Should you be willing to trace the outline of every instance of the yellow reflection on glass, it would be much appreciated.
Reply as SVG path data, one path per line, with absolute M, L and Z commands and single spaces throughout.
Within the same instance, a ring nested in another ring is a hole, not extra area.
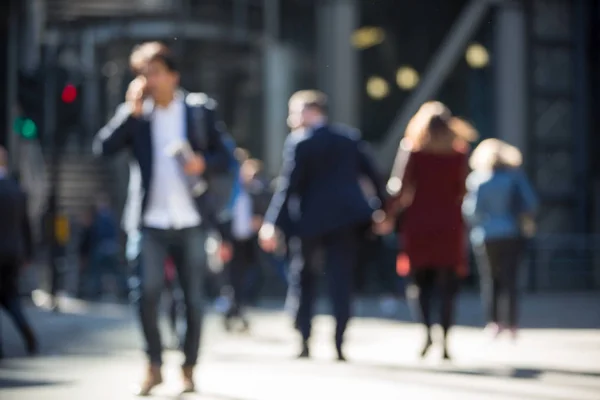
M 467 62 L 470 67 L 478 69 L 486 67 L 489 63 L 489 54 L 486 48 L 482 45 L 478 43 L 473 43 L 467 48 L 465 57 Z
M 389 86 L 386 80 L 382 78 L 377 76 L 373 76 L 368 79 L 366 87 L 367 93 L 370 97 L 377 100 L 382 99 L 388 96 L 389 92 Z
M 418 84 L 420 80 L 419 73 L 413 68 L 409 66 L 402 66 L 397 70 L 396 77 L 396 82 L 399 88 L 403 90 L 411 90 L 415 88 Z
M 377 45 L 383 42 L 385 38 L 385 34 L 382 28 L 376 27 L 371 27 L 367 26 L 358 29 L 353 33 L 351 38 L 351 42 L 354 47 L 358 49 L 366 49 Z

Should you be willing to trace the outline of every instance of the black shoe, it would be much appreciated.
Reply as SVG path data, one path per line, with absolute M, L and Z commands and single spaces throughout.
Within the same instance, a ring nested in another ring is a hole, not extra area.
M 24 338 L 28 355 L 33 356 L 38 354 L 39 350 L 39 348 L 37 340 L 34 333 L 33 332 L 30 328 L 27 328 L 24 333 Z
M 347 361 L 342 350 L 342 345 L 341 341 L 339 342 L 336 341 L 336 345 L 337 361 L 344 362 L 346 362 Z
M 30 343 L 27 343 L 27 352 L 29 356 L 34 356 L 39 354 L 39 349 L 38 345 L 36 341 L 34 341 Z
M 425 344 L 420 353 L 421 358 L 424 358 L 427 354 L 433 343 L 431 337 L 428 337 Z
M 298 356 L 297 358 L 299 359 L 308 358 L 310 357 L 310 351 L 307 343 L 305 341 L 302 345 L 302 350 Z

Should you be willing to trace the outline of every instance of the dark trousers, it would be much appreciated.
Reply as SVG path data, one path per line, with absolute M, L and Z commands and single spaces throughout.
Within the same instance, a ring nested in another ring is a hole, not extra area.
M 518 268 L 523 249 L 523 241 L 518 237 L 485 241 L 485 244 L 476 248 L 481 282 L 482 297 L 488 322 L 499 323 L 504 323 L 511 327 L 516 327 L 518 322 L 518 292 L 517 288 Z
M 414 270 L 412 274 L 413 287 L 409 286 L 408 290 L 407 297 L 416 300 L 416 308 L 418 311 L 420 321 L 429 329 L 432 324 L 431 312 L 432 306 L 432 302 L 437 292 L 440 303 L 440 324 L 446 336 L 453 323 L 455 300 L 458 289 L 458 279 L 454 270 L 450 268 L 432 267 L 421 267 Z
M 197 363 L 200 341 L 203 312 L 202 280 L 204 275 L 206 260 L 206 256 L 204 248 L 204 231 L 199 227 L 179 230 L 166 230 L 147 228 L 142 229 L 141 250 L 141 258 L 140 313 L 142 326 L 147 346 L 147 353 L 150 363 L 158 365 L 162 364 L 162 345 L 158 325 L 158 310 L 161 296 L 164 286 L 164 274 L 165 262 L 168 256 L 173 258 L 183 293 L 186 311 L 187 327 L 183 348 L 185 357 L 184 366 L 192 366 Z
M 345 331 L 351 315 L 352 277 L 355 269 L 356 257 L 357 231 L 352 227 L 339 230 L 323 236 L 311 238 L 303 238 L 299 246 L 294 249 L 290 265 L 290 286 L 298 289 L 298 297 L 296 313 L 296 325 L 301 334 L 304 341 L 308 341 L 311 334 L 312 321 L 317 294 L 318 280 L 319 276 L 325 275 L 336 321 L 335 340 L 337 348 L 341 347 Z
M 242 314 L 247 286 L 247 278 L 249 270 L 257 260 L 257 250 L 255 238 L 251 238 L 244 240 L 234 240 L 232 244 L 233 250 L 233 257 L 231 261 L 227 266 L 227 273 L 228 285 L 231 301 L 230 309 L 227 313 L 227 317 L 240 317 Z
M 19 296 L 18 281 L 20 263 L 19 258 L 11 255 L 0 255 L 0 304 L 6 311 L 12 320 L 29 348 L 32 346 L 35 340 L 33 332 L 27 320 L 23 311 Z M 1 329 L 0 332 L 0 357 L 2 353 L 2 346 Z

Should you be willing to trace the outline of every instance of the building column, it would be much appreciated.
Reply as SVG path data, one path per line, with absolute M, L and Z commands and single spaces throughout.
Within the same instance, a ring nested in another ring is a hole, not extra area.
M 293 54 L 290 48 L 277 41 L 269 41 L 264 47 L 263 108 L 264 133 L 263 140 L 264 158 L 267 170 L 270 174 L 277 174 L 281 166 L 283 146 L 289 129 L 287 125 L 288 105 L 288 100 L 293 91 L 292 67 L 293 63 Z
M 281 41 L 281 15 L 280 0 L 264 0 L 265 24 L 263 42 L 263 83 L 264 87 L 263 94 L 263 125 L 264 129 L 263 144 L 263 156 L 267 172 L 274 175 L 278 173 L 281 165 L 282 151 L 286 136 L 289 131 L 287 124 L 288 100 L 293 90 L 293 51 Z
M 526 156 L 527 148 L 527 49 L 526 18 L 524 8 L 515 2 L 498 8 L 496 14 L 494 38 L 495 87 L 496 97 L 495 103 L 496 113 L 496 130 L 498 138 L 518 147 Z
M 325 91 L 329 97 L 330 115 L 333 121 L 355 126 L 359 125 L 359 63 L 358 52 L 351 46 L 351 36 L 359 24 L 359 18 L 360 12 L 358 0 L 322 0 L 317 9 L 318 51 L 318 76 L 319 88 Z
M 44 0 L 27 0 L 25 8 L 26 15 L 25 24 L 21 38 L 22 53 L 21 54 L 21 65 L 26 72 L 33 72 L 40 66 L 42 38 L 44 33 L 46 17 L 46 5 Z
M 493 55 L 495 66 L 494 70 L 495 110 L 495 129 L 497 138 L 507 142 L 519 148 L 523 154 L 524 163 L 528 162 L 528 119 L 527 82 L 528 78 L 527 65 L 527 43 L 526 16 L 524 8 L 515 2 L 499 6 L 496 12 L 494 31 Z M 526 275 L 520 277 L 520 285 L 535 288 L 539 283 L 540 277 L 547 276 L 545 271 L 541 270 L 542 266 L 536 262 L 537 249 L 533 255 L 533 259 L 524 259 L 521 271 L 528 271 Z
M 83 111 L 85 118 L 81 121 L 84 129 L 80 145 L 84 146 L 86 153 L 91 148 L 90 144 L 95 132 L 99 127 L 99 93 L 99 71 L 97 66 L 96 53 L 96 42 L 95 31 L 92 29 L 87 29 L 82 32 L 80 50 L 80 63 L 83 80 L 82 85 L 83 97 L 82 101 Z

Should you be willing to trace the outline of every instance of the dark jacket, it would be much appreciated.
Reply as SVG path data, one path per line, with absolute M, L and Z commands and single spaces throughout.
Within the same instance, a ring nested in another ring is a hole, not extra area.
M 132 194 L 130 189 L 128 202 L 140 202 L 139 206 L 128 204 L 128 209 L 136 211 L 125 217 L 131 218 L 135 222 L 129 221 L 124 225 L 131 226 L 139 225 L 140 218 L 146 208 L 147 197 L 152 179 L 153 155 L 151 128 L 152 103 L 148 101 L 144 103 L 142 116 L 138 118 L 132 116 L 128 105 L 124 104 L 120 106 L 112 119 L 100 131 L 94 141 L 93 149 L 95 154 L 107 156 L 112 155 L 122 150 L 128 149 L 139 166 L 140 177 L 139 181 L 140 193 Z M 223 131 L 215 111 L 216 103 L 205 95 L 196 93 L 185 93 L 186 115 L 186 136 L 193 150 L 202 154 L 206 161 L 206 169 L 205 176 L 210 179 L 210 175 L 228 172 L 231 156 L 222 139 Z
M 256 177 L 250 182 L 244 186 L 244 190 L 250 195 L 252 199 L 253 211 L 253 215 L 264 217 L 268 210 L 269 205 L 272 197 L 272 194 L 269 188 L 268 182 L 263 179 Z
M 27 199 L 25 194 L 14 180 L 6 177 L 0 177 L 0 257 L 5 256 L 11 257 L 28 258 L 32 257 L 32 236 L 27 211 Z
M 356 226 L 371 220 L 373 212 L 384 204 L 385 191 L 382 178 L 376 170 L 371 158 L 367 153 L 366 143 L 361 140 L 358 131 L 344 126 L 325 125 L 309 131 L 298 141 L 288 141 L 288 146 L 284 150 L 284 160 L 277 188 L 264 221 L 277 225 L 287 236 L 309 237 L 323 235 L 342 228 Z M 365 176 L 372 181 L 379 200 L 377 204 L 370 204 L 364 195 L 359 183 L 360 176 Z M 290 218 L 288 202 L 294 196 L 299 200 L 300 219 Z

